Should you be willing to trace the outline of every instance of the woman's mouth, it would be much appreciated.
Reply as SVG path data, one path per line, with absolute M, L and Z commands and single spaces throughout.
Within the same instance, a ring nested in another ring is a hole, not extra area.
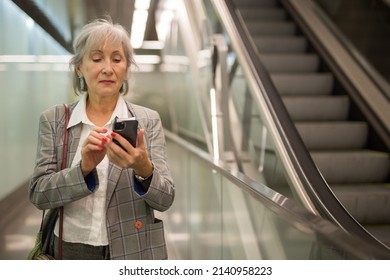
M 114 81 L 110 80 L 102 80 L 98 83 L 101 83 L 105 85 L 110 85 L 114 83 Z

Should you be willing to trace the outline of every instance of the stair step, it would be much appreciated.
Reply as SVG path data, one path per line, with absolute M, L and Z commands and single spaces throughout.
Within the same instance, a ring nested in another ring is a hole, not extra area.
M 301 53 L 307 51 L 307 40 L 302 36 L 254 36 L 253 39 L 260 53 Z
M 296 32 L 296 26 L 294 23 L 286 21 L 267 21 L 265 22 L 257 20 L 253 20 L 249 21 L 246 21 L 246 25 L 250 33 L 254 36 L 291 36 L 295 34 Z
M 298 73 L 317 72 L 319 65 L 319 59 L 318 55 L 314 54 L 307 54 L 303 53 L 291 54 L 281 53 L 283 54 L 261 54 L 260 58 L 262 62 L 267 69 L 271 73 L 292 73 L 290 72 Z
M 253 7 L 249 8 L 243 7 L 244 8 L 239 8 L 239 12 L 240 12 L 244 20 L 244 21 L 259 20 L 282 20 L 286 19 L 286 13 L 283 9 L 277 8 L 265 8 L 267 7 L 259 8 Z
M 298 131 L 308 150 L 334 150 L 357 149 L 361 149 L 366 145 L 368 134 L 368 128 L 367 123 L 363 122 L 297 122 L 296 125 Z
M 390 223 L 390 184 L 376 184 L 358 185 L 330 185 L 337 197 L 354 218 L 358 220 L 362 224 L 369 224 Z
M 389 179 L 390 161 L 389 154 L 383 152 L 368 150 L 360 150 L 356 151 L 336 151 L 332 152 L 328 151 L 322 152 L 311 152 L 312 157 L 318 168 L 327 182 L 330 184 L 344 184 L 367 183 L 382 183 Z
M 349 108 L 349 100 L 347 96 L 335 96 L 287 96 L 281 97 L 293 121 L 339 121 L 346 120 L 348 116 Z
M 330 94 L 333 89 L 333 85 L 334 81 L 332 73 L 305 73 L 303 74 L 271 74 L 271 78 L 275 85 L 278 91 L 282 95 L 323 95 Z

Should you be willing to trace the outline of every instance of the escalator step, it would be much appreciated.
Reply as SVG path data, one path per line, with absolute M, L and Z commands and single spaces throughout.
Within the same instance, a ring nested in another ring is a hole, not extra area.
M 362 224 L 386 224 L 390 223 L 390 184 L 369 184 L 365 185 L 331 185 L 332 189 L 340 201 L 351 214 L 356 219 Z
M 300 36 L 254 36 L 253 39 L 259 51 L 265 53 L 301 53 L 307 51 L 307 41 L 304 37 Z
M 298 122 L 296 125 L 297 129 L 303 140 L 306 146 L 310 150 L 334 150 L 357 149 L 361 149 L 366 145 L 368 133 L 368 125 L 364 122 Z
M 287 96 L 281 97 L 291 117 L 295 121 L 342 121 L 347 119 L 349 110 L 349 100 L 347 96 L 332 96 Z
M 327 151 L 323 152 L 311 152 L 312 157 L 318 168 L 327 182 L 331 184 L 380 183 L 386 182 L 389 178 L 390 162 L 389 154 L 383 152 L 368 150 L 360 150 L 358 151 L 337 151 L 331 152 Z
M 246 22 L 246 25 L 250 33 L 254 36 L 259 36 L 257 35 L 264 36 L 291 36 L 295 34 L 296 32 L 296 26 L 294 23 L 285 21 L 257 21 L 252 20 Z
M 255 7 L 247 8 L 244 7 L 239 9 L 240 12 L 242 16 L 245 21 L 256 20 L 260 20 L 264 21 L 271 20 L 282 20 L 286 19 L 286 13 L 283 9 L 277 8 L 257 8 Z
M 318 55 L 314 54 L 289 54 L 283 53 L 281 54 L 260 54 L 260 58 L 262 62 L 267 69 L 271 73 L 292 73 L 290 72 L 299 73 L 316 72 L 319 66 L 319 59 Z
M 334 80 L 332 73 L 305 73 L 303 74 L 271 74 L 271 78 L 275 85 L 278 91 L 282 95 L 324 95 L 332 93 Z

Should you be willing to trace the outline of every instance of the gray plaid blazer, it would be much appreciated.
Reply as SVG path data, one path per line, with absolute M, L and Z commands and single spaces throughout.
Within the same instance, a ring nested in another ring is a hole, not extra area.
M 158 112 L 126 101 L 129 112 L 138 119 L 140 128 L 144 128 L 146 144 L 150 158 L 154 165 L 154 171 L 149 190 L 143 195 L 139 195 L 134 189 L 134 178 L 132 169 L 123 169 L 111 163 L 109 164 L 106 209 L 107 229 L 111 259 L 168 259 L 164 233 L 163 222 L 154 217 L 154 209 L 158 211 L 166 211 L 174 201 L 174 185 L 167 166 L 167 160 L 165 139 L 160 118 Z M 30 201 L 39 209 L 54 209 L 62 206 L 91 194 L 83 178 L 80 167 L 80 163 L 73 167 L 61 170 L 63 139 L 65 128 L 65 110 L 63 105 L 56 105 L 43 112 L 40 117 L 39 130 L 39 135 L 35 168 L 30 181 L 29 192 Z M 75 155 L 80 138 L 82 124 L 69 128 L 69 137 L 67 167 L 71 164 Z M 70 113 L 74 109 L 76 102 L 70 105 Z M 98 177 L 95 169 L 95 178 L 98 183 Z

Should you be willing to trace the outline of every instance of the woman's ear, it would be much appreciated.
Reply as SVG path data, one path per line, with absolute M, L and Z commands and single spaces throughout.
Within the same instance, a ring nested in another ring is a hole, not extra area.
M 83 76 L 83 75 L 80 69 L 80 65 L 76 67 L 76 72 L 78 76 L 79 77 Z

